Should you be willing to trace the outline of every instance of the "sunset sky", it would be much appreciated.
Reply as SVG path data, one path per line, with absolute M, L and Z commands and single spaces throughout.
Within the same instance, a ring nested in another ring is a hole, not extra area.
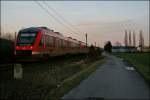
M 30 27 L 35 26 L 45 26 L 50 28 L 54 30 L 55 31 L 61 32 L 64 36 L 70 36 L 75 38 L 79 40 L 85 41 L 85 33 L 89 34 L 88 35 L 88 43 L 90 44 L 96 42 L 102 47 L 106 41 L 110 40 L 113 44 L 117 41 L 118 41 L 123 44 L 124 40 L 124 30 L 131 30 L 131 32 L 135 31 L 136 35 L 137 44 L 138 44 L 139 36 L 139 30 L 143 30 L 143 35 L 145 39 L 145 45 L 148 45 L 149 41 L 149 1 L 44 1 L 51 7 L 49 8 L 41 1 L 37 1 L 42 5 L 49 11 L 52 16 L 49 16 L 44 9 L 43 9 L 34 1 L 1 1 L 1 26 L 3 34 L 7 32 L 8 32 L 12 33 L 17 32 L 22 28 Z M 67 26 L 70 27 L 69 29 L 65 27 L 57 21 L 54 18 L 54 17 L 58 19 Z M 62 21 L 62 17 L 64 18 L 66 22 Z M 70 29 L 76 32 L 76 33 L 71 32 Z M 56 13 L 52 10 L 55 9 Z

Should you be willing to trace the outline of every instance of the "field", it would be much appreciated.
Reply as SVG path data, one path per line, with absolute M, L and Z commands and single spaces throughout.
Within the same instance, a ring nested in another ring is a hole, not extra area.
M 135 65 L 136 68 L 138 72 L 140 72 L 143 77 L 150 83 L 150 75 L 149 77 L 150 73 L 150 53 L 120 53 L 116 55 L 125 59 L 134 65 Z
M 2 80 L 0 84 L 0 93 L 1 93 L 0 97 L 1 99 L 5 99 L 26 100 L 26 99 L 33 100 L 58 100 L 67 92 L 78 84 L 85 78 L 94 71 L 95 71 L 98 66 L 103 62 L 103 58 L 101 56 L 99 59 L 95 60 L 91 60 L 85 55 L 79 55 L 75 56 L 65 56 L 57 58 L 52 58 L 45 62 L 27 63 L 22 64 L 23 70 L 23 78 L 18 80 L 14 79 L 13 78 L 13 70 L 11 71 L 6 71 L 1 73 Z

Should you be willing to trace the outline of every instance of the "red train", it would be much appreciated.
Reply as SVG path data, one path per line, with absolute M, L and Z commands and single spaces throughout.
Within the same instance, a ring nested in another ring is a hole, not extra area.
M 29 28 L 23 29 L 19 31 L 16 41 L 15 50 L 15 55 L 18 56 L 35 56 L 33 57 L 39 56 L 41 57 L 56 56 L 68 54 L 86 53 L 88 51 L 85 43 L 77 40 L 70 37 L 64 37 L 61 33 L 57 32 L 53 32 L 55 31 L 49 29 L 46 27 L 31 27 Z

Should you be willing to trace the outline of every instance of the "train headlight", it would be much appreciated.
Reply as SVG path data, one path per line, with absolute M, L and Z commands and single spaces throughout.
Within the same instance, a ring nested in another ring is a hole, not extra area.
M 30 49 L 33 49 L 33 46 L 31 46 Z
M 19 46 L 16 46 L 16 49 L 19 49 Z

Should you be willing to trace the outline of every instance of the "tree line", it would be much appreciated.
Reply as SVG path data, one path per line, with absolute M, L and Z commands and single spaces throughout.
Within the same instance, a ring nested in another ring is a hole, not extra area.
M 134 31 L 133 31 L 132 35 L 130 30 L 128 34 L 127 30 L 125 30 L 124 43 L 126 47 L 129 46 L 137 47 L 136 46 L 136 36 Z M 138 48 L 139 46 L 141 50 L 141 52 L 144 46 L 144 41 L 143 32 L 141 29 L 139 32 L 139 45 L 137 45 Z M 132 36 L 133 33 L 133 39 L 131 38 Z

